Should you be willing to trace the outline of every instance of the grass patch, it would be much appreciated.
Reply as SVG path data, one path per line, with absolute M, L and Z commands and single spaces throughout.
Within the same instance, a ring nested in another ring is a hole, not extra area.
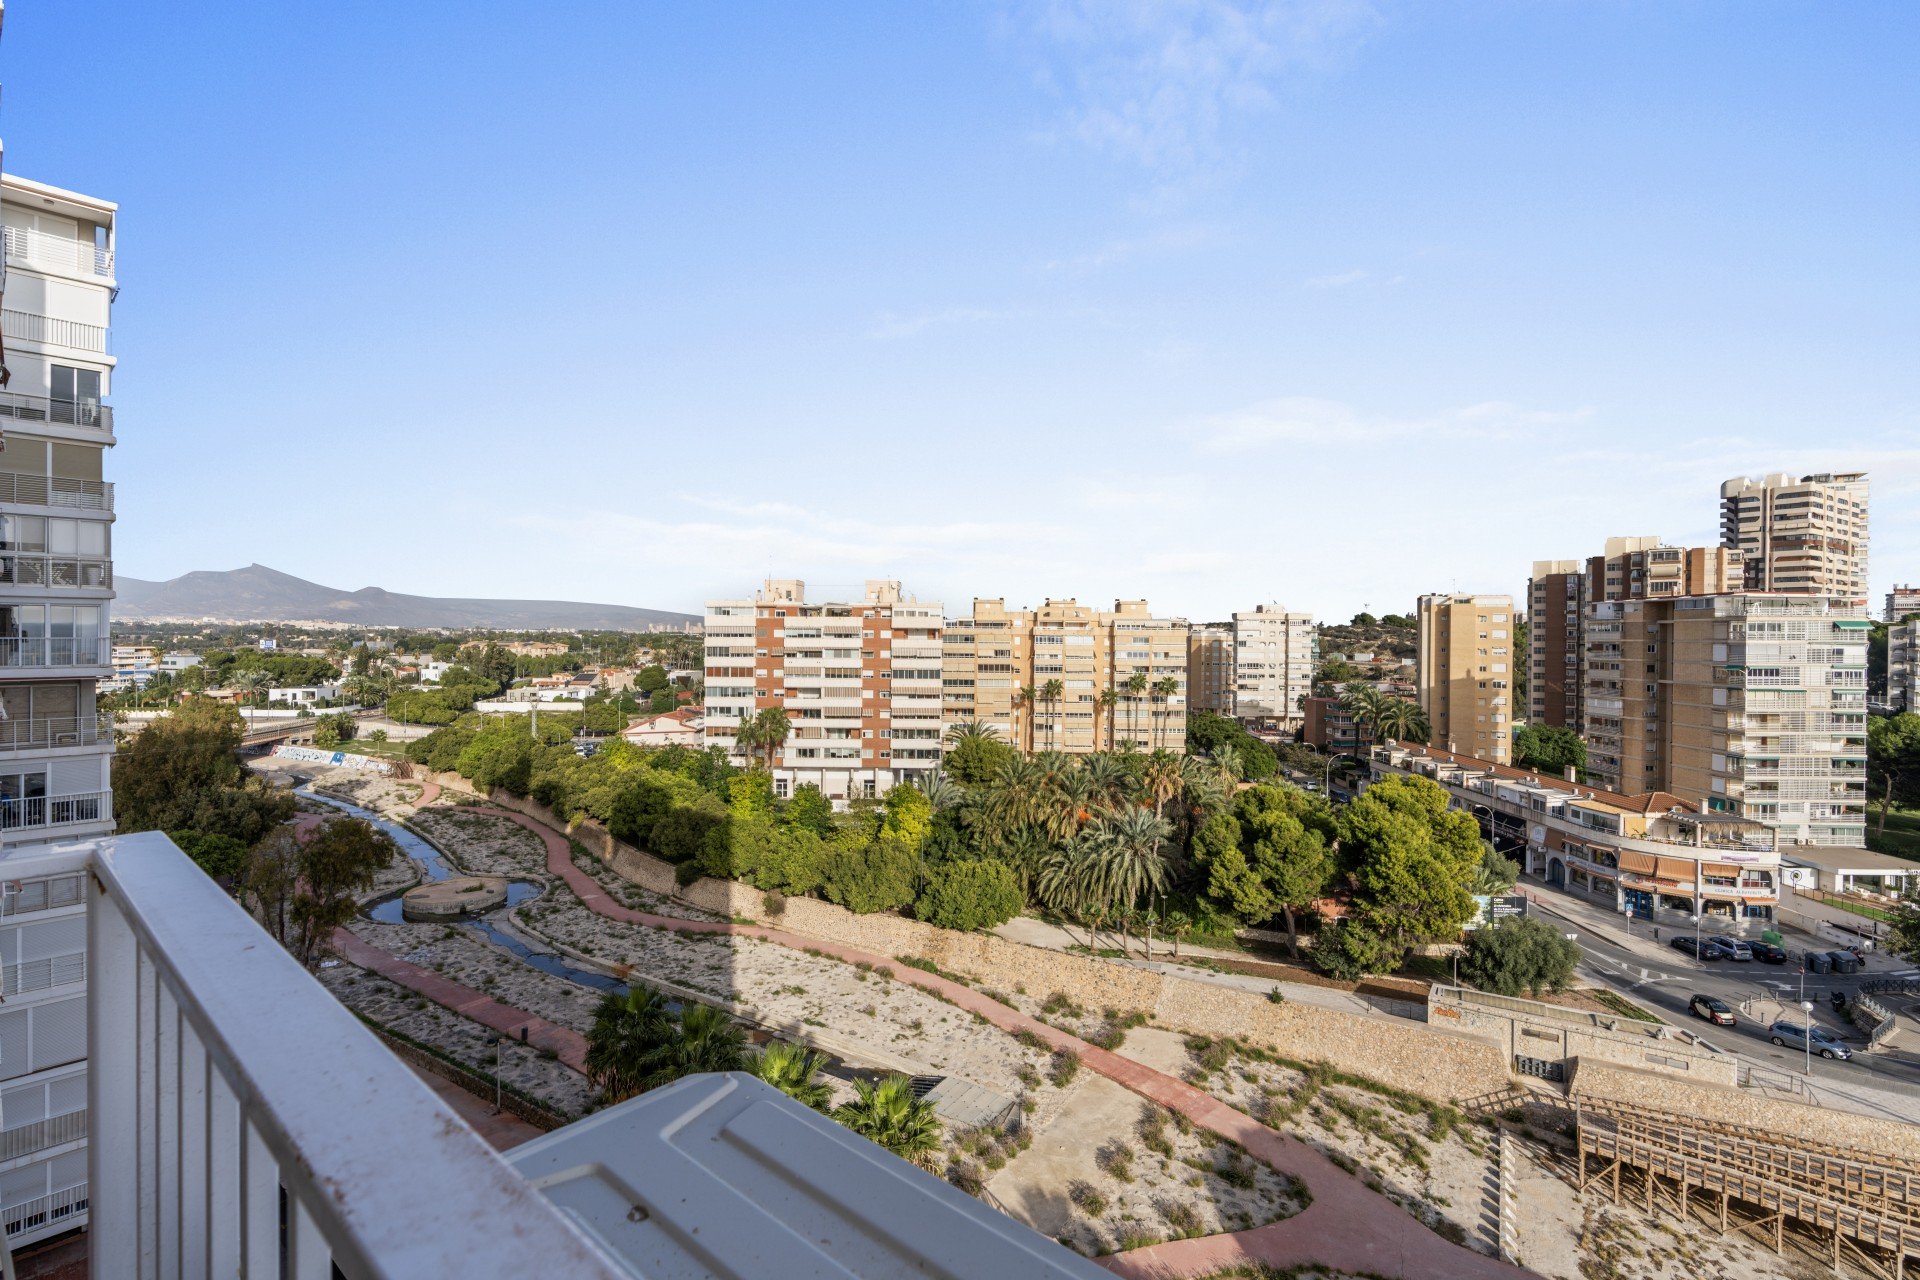
M 1664 1023 L 1663 1019 L 1611 991 L 1603 989 L 1590 989 L 1585 993 L 1599 1003 L 1621 1015 L 1636 1020 L 1654 1023 Z

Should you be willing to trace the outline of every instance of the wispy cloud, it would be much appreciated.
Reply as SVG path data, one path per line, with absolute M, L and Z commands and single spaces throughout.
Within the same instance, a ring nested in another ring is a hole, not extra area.
M 1316 290 L 1342 289 L 1362 285 L 1385 286 L 1397 285 L 1405 282 L 1406 277 L 1402 275 L 1383 276 L 1366 269 L 1356 269 L 1345 272 L 1311 277 L 1303 281 L 1303 287 Z
M 1185 428 L 1201 452 L 1213 454 L 1232 453 L 1278 443 L 1339 447 L 1419 437 L 1478 438 L 1512 438 L 1541 427 L 1567 424 L 1591 416 L 1592 409 L 1558 410 L 1529 409 L 1504 402 L 1486 402 L 1430 416 L 1408 417 L 1366 413 L 1344 403 L 1308 397 L 1283 397 L 1252 404 L 1240 410 L 1199 419 Z
M 1377 12 L 1364 0 L 1042 0 L 1019 10 L 1014 24 L 1028 31 L 1041 62 L 1041 80 L 1063 99 L 1063 113 L 1053 133 L 1156 170 L 1188 169 L 1217 158 L 1226 128 L 1235 120 L 1269 110 L 1282 77 L 1327 66 L 1377 26 Z

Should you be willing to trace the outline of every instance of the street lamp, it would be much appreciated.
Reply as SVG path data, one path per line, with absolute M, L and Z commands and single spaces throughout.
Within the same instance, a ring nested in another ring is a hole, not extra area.
M 1806 1016 L 1806 1021 L 1803 1030 L 1803 1040 L 1805 1047 L 1805 1063 L 1804 1074 L 1810 1076 L 1811 1070 L 1811 1047 L 1814 1027 L 1813 1012 L 1813 1002 L 1802 1000 L 1801 1007 Z
M 499 1115 L 499 1036 L 487 1036 L 488 1047 L 493 1049 L 493 1115 Z

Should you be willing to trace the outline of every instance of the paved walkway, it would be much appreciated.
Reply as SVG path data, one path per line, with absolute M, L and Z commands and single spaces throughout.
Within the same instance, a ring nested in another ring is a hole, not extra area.
M 548 849 L 548 872 L 564 881 L 589 909 L 613 920 L 683 933 L 748 937 L 799 950 L 812 950 L 846 962 L 893 966 L 894 978 L 927 990 L 1011 1033 L 1032 1032 L 1054 1048 L 1074 1051 L 1086 1068 L 1191 1119 L 1197 1126 L 1236 1142 L 1271 1167 L 1299 1179 L 1314 1197 L 1310 1206 L 1294 1217 L 1247 1231 L 1164 1243 L 1099 1260 L 1117 1275 L 1146 1280 L 1204 1276 L 1238 1263 L 1259 1262 L 1278 1268 L 1315 1264 L 1336 1270 L 1419 1280 L 1510 1280 L 1522 1271 L 1448 1242 L 1306 1144 L 1267 1127 L 1205 1093 L 1167 1075 L 1091 1045 L 987 997 L 972 988 L 898 963 L 896 958 L 767 927 L 661 916 L 631 909 L 611 898 L 594 878 L 574 865 L 567 838 L 526 815 L 486 805 L 475 810 L 509 818 L 541 838 Z
M 494 1113 L 490 1099 L 484 1099 L 446 1078 L 417 1065 L 410 1064 L 415 1074 L 491 1146 L 500 1151 L 505 1151 L 540 1136 L 544 1131 L 508 1111 Z

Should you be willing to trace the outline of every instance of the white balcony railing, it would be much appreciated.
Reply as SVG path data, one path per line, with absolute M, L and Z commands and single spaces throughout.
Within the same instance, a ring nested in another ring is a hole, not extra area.
M 102 741 L 111 742 L 113 737 L 112 716 L 108 713 L 95 713 L 91 715 L 68 717 L 23 718 L 0 721 L 0 754 L 26 750 L 40 751 L 60 748 L 94 745 Z
M 40 474 L 0 471 L 0 504 L 46 506 L 101 511 L 113 511 L 113 486 L 111 482 L 45 476 Z M 0 394 L 0 417 L 5 415 L 4 396 Z M 105 406 L 98 406 L 103 413 L 108 412 Z
M 101 840 L 79 853 L 89 876 L 89 1172 L 90 1260 L 94 1276 L 242 1275 L 307 1280 L 456 1276 L 466 1280 L 552 1275 L 577 1280 L 632 1280 L 529 1183 L 511 1168 L 162 835 L 146 833 Z
M 0 311 L 0 331 L 7 339 L 50 345 L 103 354 L 108 351 L 108 330 L 104 327 L 7 308 Z
M 14 637 L 0 637 L 0 669 L 21 667 L 30 668 L 110 667 L 110 639 L 106 637 Z
M 111 820 L 111 791 L 90 791 L 53 796 L 34 796 L 0 799 L 0 830 L 11 831 L 22 829 L 48 828 Z
M 114 255 L 112 251 L 88 241 L 41 232 L 30 228 L 8 226 L 4 228 L 4 252 L 8 260 L 23 266 L 48 269 L 75 275 L 111 279 L 114 273 Z

